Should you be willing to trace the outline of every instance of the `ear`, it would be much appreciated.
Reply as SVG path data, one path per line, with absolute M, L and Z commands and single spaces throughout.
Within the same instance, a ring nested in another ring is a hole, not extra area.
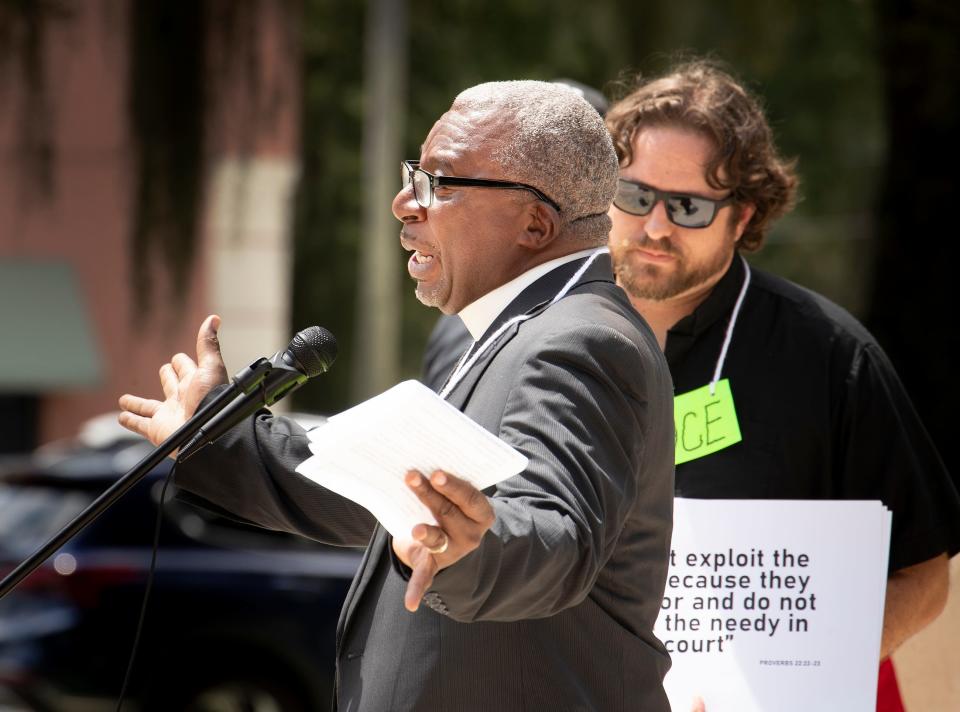
M 533 251 L 540 251 L 551 245 L 559 235 L 560 229 L 560 216 L 554 208 L 539 200 L 531 202 L 522 217 L 523 222 L 520 234 L 517 240 L 518 245 Z
M 751 203 L 739 204 L 740 213 L 736 221 L 735 228 L 735 233 L 736 237 L 735 241 L 739 241 L 746 227 L 752 218 L 756 211 L 755 205 Z

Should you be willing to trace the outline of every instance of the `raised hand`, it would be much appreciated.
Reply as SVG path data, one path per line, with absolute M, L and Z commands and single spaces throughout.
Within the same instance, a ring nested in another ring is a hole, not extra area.
M 199 329 L 196 346 L 197 363 L 185 354 L 179 353 L 172 357 L 171 361 L 160 368 L 159 374 L 165 400 L 161 401 L 125 394 L 118 401 L 122 411 L 118 419 L 122 426 L 147 438 L 157 446 L 191 417 L 206 394 L 217 385 L 228 382 L 227 372 L 221 356 L 217 333 L 220 323 L 220 316 L 212 315 L 206 318 Z
M 495 514 L 488 498 L 468 482 L 442 471 L 434 471 L 428 479 L 417 471 L 409 471 L 405 477 L 406 484 L 431 511 L 439 525 L 418 524 L 413 528 L 410 539 L 393 539 L 393 548 L 396 554 L 412 571 L 404 598 L 405 608 L 415 611 L 424 595 L 429 589 L 437 572 L 451 565 L 478 547 L 485 533 L 495 522 Z

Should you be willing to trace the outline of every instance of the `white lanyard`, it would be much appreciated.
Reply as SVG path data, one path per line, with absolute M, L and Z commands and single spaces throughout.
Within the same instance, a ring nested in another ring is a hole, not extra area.
M 710 393 L 712 397 L 715 393 L 716 384 L 720 379 L 722 369 L 732 338 L 733 331 L 746 293 L 751 279 L 751 271 L 748 263 L 742 256 L 738 255 L 742 261 L 745 269 L 745 275 L 743 284 L 740 291 L 730 318 L 721 350 L 710 385 Z
M 450 377 L 440 392 L 440 397 L 445 399 L 466 374 L 474 365 L 482 354 L 506 331 L 513 325 L 528 320 L 541 312 L 534 314 L 521 314 L 510 319 L 503 324 L 477 349 L 471 353 L 476 342 L 464 353 Z M 548 308 L 564 297 L 578 281 L 592 263 L 598 256 L 610 252 L 606 246 L 595 251 L 557 293 L 546 307 Z

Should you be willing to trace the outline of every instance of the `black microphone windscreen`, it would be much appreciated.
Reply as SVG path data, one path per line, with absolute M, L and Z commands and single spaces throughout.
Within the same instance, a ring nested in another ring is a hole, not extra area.
M 335 336 L 327 329 L 317 326 L 313 326 L 299 332 L 290 343 L 289 350 L 305 374 L 311 378 L 316 376 L 328 370 L 337 357 L 337 342 Z

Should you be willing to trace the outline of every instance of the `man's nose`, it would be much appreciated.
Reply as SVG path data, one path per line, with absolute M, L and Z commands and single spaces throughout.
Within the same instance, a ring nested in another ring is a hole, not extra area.
M 644 231 L 649 238 L 654 240 L 666 238 L 670 236 L 674 228 L 673 224 L 668 217 L 664 201 L 658 200 L 647 217 L 644 226 Z
M 397 219 L 404 223 L 415 222 L 424 220 L 426 216 L 426 211 L 417 201 L 414 193 L 413 184 L 410 183 L 399 191 L 393 200 L 392 205 L 392 212 Z

